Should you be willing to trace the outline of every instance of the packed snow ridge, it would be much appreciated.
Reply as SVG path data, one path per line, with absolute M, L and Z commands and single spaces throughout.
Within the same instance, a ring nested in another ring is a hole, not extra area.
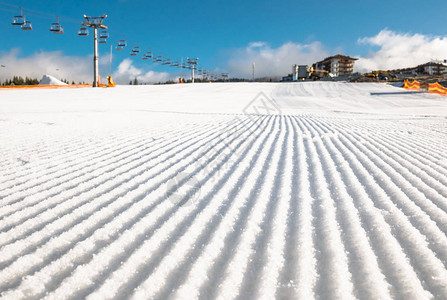
M 282 84 L 207 84 L 156 86 L 128 86 L 111 89 L 41 90 L 0 91 L 0 292 L 4 299 L 124 299 L 382 299 L 403 298 L 414 299 L 447 299 L 447 98 L 436 95 L 408 93 L 399 88 L 381 84 L 362 84 L 314 82 Z
M 67 85 L 67 84 L 61 81 L 50 75 L 43 75 L 43 76 L 40 82 L 39 81 L 39 85 Z

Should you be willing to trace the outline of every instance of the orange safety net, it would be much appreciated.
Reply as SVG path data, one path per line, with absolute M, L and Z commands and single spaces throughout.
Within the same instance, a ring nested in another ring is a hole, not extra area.
M 92 84 L 71 84 L 67 85 L 24 85 L 4 86 L 0 86 L 0 89 L 42 89 L 40 88 L 47 89 L 70 88 L 79 88 L 92 87 Z M 99 87 L 108 87 L 108 85 L 104 84 L 99 84 Z
M 24 85 L 4 86 L 0 86 L 0 89 L 35 89 L 44 88 L 48 89 L 65 88 L 75 88 L 92 87 L 92 85 L 90 84 L 75 84 L 73 85 Z
M 438 83 L 432 83 L 434 84 L 429 84 L 429 93 L 433 93 L 441 95 L 447 96 L 447 88 L 444 87 Z
M 410 83 L 408 80 L 405 80 L 404 83 L 404 87 L 402 88 L 409 90 L 419 91 L 420 89 L 420 83 L 418 81 L 414 81 Z
M 428 93 L 431 93 L 440 95 L 447 96 L 447 88 L 444 87 L 438 83 L 431 83 L 429 84 L 428 85 Z M 404 89 L 416 91 L 421 91 L 421 83 L 417 81 L 414 81 L 410 83 L 407 79 L 404 82 Z

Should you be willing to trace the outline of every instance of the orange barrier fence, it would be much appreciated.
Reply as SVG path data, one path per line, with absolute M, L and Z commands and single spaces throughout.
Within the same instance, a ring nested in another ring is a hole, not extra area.
M 420 91 L 425 90 L 423 91 L 428 91 L 428 93 L 432 93 L 440 95 L 447 96 L 447 88 L 444 87 L 438 83 L 432 83 L 428 84 L 424 82 L 423 83 L 417 82 L 419 81 L 414 81 L 410 83 L 408 80 L 405 80 L 404 85 L 404 89 L 416 91 Z
M 22 85 L 0 86 L 0 89 L 35 89 L 44 88 L 48 89 L 65 88 L 77 88 L 92 87 L 92 85 L 90 84 L 76 84 L 72 85 Z
M 447 96 L 447 88 L 444 87 L 438 83 L 432 83 L 434 84 L 429 84 L 429 93 L 433 93 L 441 95 Z
M 411 83 L 407 80 L 405 80 L 404 83 L 404 89 L 418 91 L 420 90 L 420 83 L 418 81 L 414 81 Z
M 39 88 L 48 89 L 69 88 L 81 88 L 92 87 L 92 84 L 70 84 L 66 85 L 24 85 L 4 86 L 0 86 L 0 89 L 41 89 Z M 114 87 L 109 85 L 104 84 L 100 84 L 99 87 Z

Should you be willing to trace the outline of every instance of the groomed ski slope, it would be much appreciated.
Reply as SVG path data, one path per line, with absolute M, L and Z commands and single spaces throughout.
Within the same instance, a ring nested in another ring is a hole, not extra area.
M 110 89 L 40 90 L 0 91 L 0 297 L 7 299 L 104 299 L 108 298 L 161 299 L 412 299 L 447 298 L 447 98 L 435 95 L 407 93 L 399 88 L 383 84 L 362 84 L 314 82 L 283 84 L 208 84 L 157 86 L 124 86 Z

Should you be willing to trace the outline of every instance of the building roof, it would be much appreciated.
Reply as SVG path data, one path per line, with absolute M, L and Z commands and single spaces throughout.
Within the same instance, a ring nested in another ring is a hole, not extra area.
M 337 54 L 337 55 L 325 58 L 323 61 L 334 59 L 339 59 L 352 60 L 354 61 L 359 59 L 357 58 L 353 58 L 348 56 L 340 55 L 342 54 Z
M 427 62 L 429 63 L 422 64 L 417 67 L 432 66 L 438 66 L 447 67 L 444 64 L 435 62 Z

